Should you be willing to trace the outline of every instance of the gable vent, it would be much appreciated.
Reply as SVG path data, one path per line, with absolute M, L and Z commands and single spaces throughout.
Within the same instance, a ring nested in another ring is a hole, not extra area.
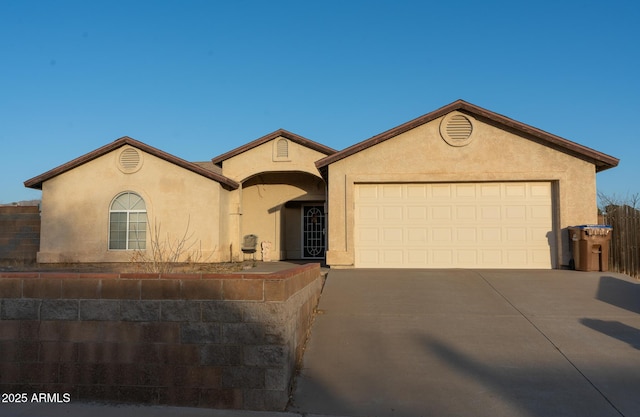
M 474 120 L 472 116 L 460 113 L 461 112 L 452 112 L 447 115 L 441 120 L 439 129 L 441 136 L 448 145 L 455 147 L 462 147 L 470 144 L 474 137 L 473 131 L 474 129 Z
M 288 143 L 286 139 L 280 139 L 277 143 L 277 157 L 280 158 L 287 158 L 288 156 Z
M 462 115 L 458 114 L 451 117 L 448 121 L 446 128 L 446 132 L 450 139 L 457 140 L 464 140 L 468 139 L 471 135 L 473 127 L 470 121 Z
M 141 164 L 141 155 L 139 151 L 134 148 L 128 147 L 123 150 L 120 154 L 119 159 L 119 167 L 122 171 L 126 173 L 130 173 L 134 172 L 138 170 Z

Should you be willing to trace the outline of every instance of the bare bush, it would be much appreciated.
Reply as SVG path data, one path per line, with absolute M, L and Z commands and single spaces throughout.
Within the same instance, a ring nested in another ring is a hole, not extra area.
M 636 209 L 640 208 L 640 193 L 630 194 L 625 195 L 627 196 L 620 196 L 615 194 L 607 195 L 598 191 L 599 207 L 602 212 L 606 212 L 607 207 L 614 206 L 628 206 Z
M 143 272 L 156 273 L 172 273 L 177 266 L 191 265 L 198 263 L 207 262 L 208 259 L 204 257 L 201 245 L 201 241 L 193 239 L 195 233 L 190 231 L 190 217 L 184 232 L 180 237 L 175 238 L 171 238 L 168 234 L 163 238 L 161 231 L 161 223 L 154 221 L 152 229 L 152 233 L 150 237 L 150 247 L 145 250 L 138 249 L 134 251 L 130 259 L 131 262 L 136 264 Z

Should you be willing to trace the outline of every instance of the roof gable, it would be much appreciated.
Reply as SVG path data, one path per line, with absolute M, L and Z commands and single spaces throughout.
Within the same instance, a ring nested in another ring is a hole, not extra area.
M 131 146 L 171 163 L 210 179 L 218 182 L 227 189 L 237 189 L 240 185 L 231 179 L 196 164 L 187 161 L 131 138 L 126 135 L 104 146 L 57 167 L 40 175 L 30 179 L 24 182 L 25 187 L 37 189 L 42 189 L 42 183 L 65 172 L 69 171 L 126 145 Z
M 280 129 L 273 132 L 237 148 L 213 158 L 212 161 L 214 164 L 218 165 L 226 160 L 245 152 L 279 137 L 283 137 L 291 141 L 324 154 L 329 155 L 336 154 L 336 150 L 285 130 L 284 129 Z
M 594 164 L 597 172 L 617 166 L 619 160 L 613 157 L 576 143 L 490 111 L 461 100 L 457 101 L 368 139 L 326 157 L 316 162 L 317 169 L 322 169 L 335 162 L 383 142 L 454 111 L 459 111 L 463 113 L 467 113 L 484 122 L 512 132 L 528 139 L 533 140 L 557 150 L 588 161 Z

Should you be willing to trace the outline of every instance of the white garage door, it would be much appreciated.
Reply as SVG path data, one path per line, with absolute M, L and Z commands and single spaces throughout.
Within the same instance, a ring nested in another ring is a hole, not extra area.
M 478 183 L 426 184 L 420 183 L 398 184 L 355 184 L 355 263 L 357 267 L 434 268 L 551 268 L 555 244 L 553 229 L 551 184 L 547 182 L 508 183 Z

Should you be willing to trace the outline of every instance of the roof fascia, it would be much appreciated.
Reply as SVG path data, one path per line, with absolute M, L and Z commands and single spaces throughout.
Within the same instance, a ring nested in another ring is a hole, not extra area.
M 233 180 L 224 176 L 205 169 L 197 165 L 155 148 L 138 141 L 127 136 L 124 136 L 106 145 L 66 163 L 24 182 L 25 187 L 41 190 L 43 182 L 93 160 L 125 145 L 129 145 L 171 163 L 218 182 L 224 187 L 228 189 L 237 189 L 240 185 Z
M 319 169 L 377 144 L 385 141 L 454 111 L 461 111 L 482 119 L 503 128 L 507 128 L 514 133 L 527 138 L 536 140 L 541 143 L 593 163 L 596 167 L 597 172 L 617 166 L 619 159 L 533 127 L 461 100 L 457 101 L 391 129 L 317 161 L 315 166 Z
M 283 137 L 301 145 L 324 154 L 329 155 L 336 153 L 336 150 L 283 129 L 280 129 L 275 131 L 239 147 L 211 159 L 214 164 L 219 165 L 226 160 L 245 152 L 279 137 Z
M 465 111 L 477 118 L 484 119 L 499 127 L 506 128 L 516 134 L 538 142 L 592 163 L 596 166 L 597 172 L 616 167 L 619 163 L 619 159 L 580 144 L 531 126 L 471 104 L 462 101 L 463 104 L 460 109 Z

